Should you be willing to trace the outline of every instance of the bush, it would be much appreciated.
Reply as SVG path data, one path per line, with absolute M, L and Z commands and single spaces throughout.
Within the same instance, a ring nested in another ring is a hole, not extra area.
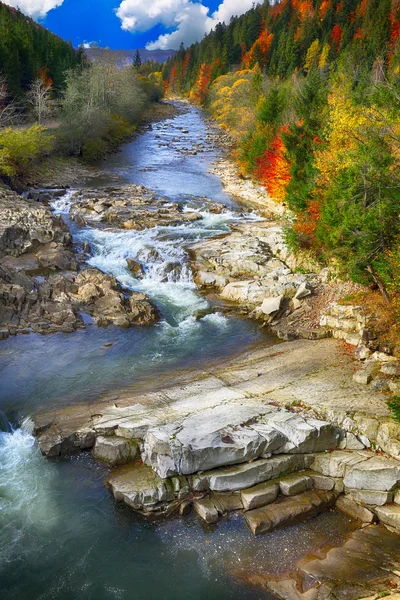
M 46 128 L 39 125 L 35 125 L 27 129 L 17 129 L 7 128 L 0 130 L 0 175 L 11 178 L 25 175 L 31 166 L 42 157 L 49 153 L 53 146 L 54 137 L 47 134 Z

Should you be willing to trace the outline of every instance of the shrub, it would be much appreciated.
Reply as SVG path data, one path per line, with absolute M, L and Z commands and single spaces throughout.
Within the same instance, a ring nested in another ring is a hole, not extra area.
M 11 178 L 25 175 L 31 166 L 42 157 L 50 152 L 53 146 L 54 137 L 47 134 L 47 129 L 39 125 L 35 125 L 27 129 L 17 129 L 7 128 L 0 130 L 0 175 Z

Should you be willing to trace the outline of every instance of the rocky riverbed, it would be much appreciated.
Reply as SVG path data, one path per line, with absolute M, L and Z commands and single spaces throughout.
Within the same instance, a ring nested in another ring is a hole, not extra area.
M 280 598 L 313 600 L 371 598 L 399 588 L 400 512 L 400 425 L 392 419 L 384 392 L 400 385 L 399 363 L 380 348 L 371 331 L 371 317 L 357 307 L 343 306 L 336 302 L 352 285 L 334 282 L 308 258 L 292 255 L 285 246 L 279 207 L 255 183 L 237 177 L 230 162 L 213 156 L 220 132 L 214 127 L 205 128 L 200 115 L 190 108 L 184 117 L 151 126 L 143 148 L 138 138 L 132 154 L 112 157 L 120 166 L 112 171 L 112 184 L 70 189 L 37 189 L 22 197 L 5 188 L 0 188 L 0 338 L 21 333 L 58 333 L 61 355 L 65 333 L 101 325 L 126 329 L 145 324 L 150 342 L 132 336 L 124 346 L 125 359 L 123 375 L 141 360 L 140 346 L 150 362 L 165 359 L 168 367 L 132 387 L 128 378 L 86 402 L 73 400 L 66 405 L 34 411 L 32 428 L 41 452 L 50 459 L 85 460 L 90 452 L 90 476 L 101 478 L 118 505 L 153 522 L 171 516 L 188 519 L 191 511 L 210 535 L 232 518 L 244 522 L 253 536 L 273 536 L 286 527 L 290 546 L 297 542 L 289 536 L 295 523 L 314 522 L 335 510 L 348 519 L 349 530 L 333 547 L 314 545 L 286 570 L 225 567 L 236 578 Z M 214 359 L 173 370 L 174 363 L 162 353 L 174 345 L 188 355 L 232 335 L 241 324 L 239 317 L 259 331 L 273 330 L 283 342 L 268 337 L 246 350 L 239 343 L 235 357 Z M 63 374 L 87 394 L 97 369 L 106 369 L 103 352 L 113 352 L 119 341 L 108 337 L 89 363 L 90 378 L 71 376 L 61 357 L 60 382 Z M 141 156 L 132 182 L 125 171 L 133 156 Z M 211 161 L 215 173 L 240 203 L 219 189 L 219 180 L 209 175 Z M 354 358 L 342 341 L 356 348 Z M 261 209 L 254 213 L 244 209 L 243 204 Z M 55 461 L 51 465 L 65 465 L 67 461 Z M 34 443 L 22 434 L 23 443 Z

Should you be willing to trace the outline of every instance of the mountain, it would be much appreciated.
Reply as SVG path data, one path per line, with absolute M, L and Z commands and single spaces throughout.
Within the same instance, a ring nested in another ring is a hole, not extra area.
M 140 47 L 139 51 L 143 63 L 150 60 L 155 62 L 162 63 L 174 56 L 177 53 L 173 50 L 158 50 L 150 51 Z M 136 49 L 132 50 L 111 50 L 107 49 L 107 54 L 115 56 L 116 61 L 122 66 L 132 64 L 134 60 L 136 52 Z M 85 49 L 86 55 L 92 60 L 96 60 L 96 56 L 105 51 L 101 48 L 94 47 Z
M 27 90 L 32 82 L 41 72 L 51 79 L 56 90 L 63 87 L 65 71 L 79 64 L 82 59 L 82 52 L 74 50 L 71 44 L 66 42 L 16 9 L 0 2 L 0 73 L 6 77 L 10 95 L 19 97 Z

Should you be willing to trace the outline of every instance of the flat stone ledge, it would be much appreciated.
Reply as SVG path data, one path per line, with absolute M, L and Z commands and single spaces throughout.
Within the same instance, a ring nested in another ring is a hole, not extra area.
M 286 498 L 281 502 L 262 507 L 245 513 L 245 520 L 254 536 L 267 533 L 277 528 L 293 524 L 317 515 L 319 513 L 334 505 L 337 496 L 334 492 L 316 491 L 309 491 L 294 497 Z

